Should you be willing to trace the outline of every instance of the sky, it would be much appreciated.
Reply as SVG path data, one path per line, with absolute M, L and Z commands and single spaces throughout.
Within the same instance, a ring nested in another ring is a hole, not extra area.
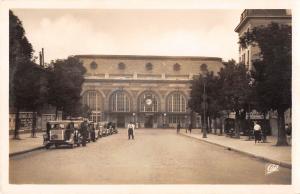
M 53 60 L 66 58 L 71 55 L 95 54 L 98 55 L 104 54 L 121 55 L 152 55 L 175 56 L 199 56 L 220 57 L 226 61 L 230 59 L 238 60 L 238 36 L 234 29 L 238 24 L 240 16 L 243 10 L 239 9 L 231 10 L 227 9 L 195 10 L 173 10 L 153 9 L 149 10 L 129 9 L 13 9 L 14 14 L 17 15 L 22 22 L 27 36 L 35 51 L 34 55 L 37 56 L 42 47 L 45 51 L 45 62 L 49 62 Z

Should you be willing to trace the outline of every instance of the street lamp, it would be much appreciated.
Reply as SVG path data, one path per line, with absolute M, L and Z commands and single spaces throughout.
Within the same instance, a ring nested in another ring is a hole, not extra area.
M 136 113 L 134 112 L 132 113 L 133 117 L 133 123 L 135 123 L 135 117 Z
M 207 138 L 207 125 L 206 121 L 207 123 L 206 112 L 206 86 L 207 72 L 208 74 L 207 66 L 206 64 L 202 64 L 201 67 L 202 76 L 203 80 L 203 117 L 204 121 L 203 134 L 202 138 Z
M 166 118 L 167 114 L 165 113 L 162 115 L 164 116 L 163 119 L 163 128 L 166 128 Z

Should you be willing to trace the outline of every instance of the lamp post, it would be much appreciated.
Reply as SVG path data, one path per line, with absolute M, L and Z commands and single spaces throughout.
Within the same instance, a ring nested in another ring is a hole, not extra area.
M 135 113 L 136 112 L 132 113 L 133 121 L 134 124 L 135 122 Z
M 164 116 L 163 119 L 163 128 L 166 128 L 166 115 L 168 114 L 164 113 L 163 116 Z
M 207 69 L 207 65 L 206 64 L 202 64 L 201 67 L 202 76 L 203 80 L 203 121 L 204 119 L 203 125 L 204 123 L 203 130 L 203 134 L 202 138 L 207 138 L 207 125 L 206 121 L 207 123 L 206 112 L 206 87 L 207 71 L 208 73 Z

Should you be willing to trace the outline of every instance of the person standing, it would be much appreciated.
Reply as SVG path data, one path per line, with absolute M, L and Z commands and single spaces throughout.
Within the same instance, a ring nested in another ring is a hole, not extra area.
M 192 128 L 192 124 L 190 122 L 188 129 L 191 134 Z
M 254 129 L 254 133 L 255 143 L 260 141 L 261 139 L 261 127 L 255 120 L 254 124 L 254 128 L 252 129 Z
M 180 127 L 181 129 L 180 123 L 180 121 L 177 125 L 177 135 L 180 131 Z
M 292 139 L 291 134 L 292 136 L 291 126 L 289 124 L 285 124 L 285 129 L 287 137 L 288 144 L 292 145 L 291 144 L 291 137 Z
M 83 120 L 85 121 L 81 124 L 80 133 L 82 137 L 82 146 L 86 146 L 87 139 L 89 131 L 88 130 L 88 125 L 87 120 Z
M 133 122 L 130 122 L 128 125 L 128 140 L 130 140 L 130 138 L 134 139 L 134 130 L 135 126 L 134 126 Z

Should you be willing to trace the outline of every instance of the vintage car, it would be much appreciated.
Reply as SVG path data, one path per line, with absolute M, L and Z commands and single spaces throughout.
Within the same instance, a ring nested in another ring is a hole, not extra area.
M 116 123 L 112 123 L 111 127 L 112 125 L 112 133 L 116 134 L 117 132 L 118 134 L 118 130 L 116 126 Z
M 56 148 L 57 147 L 61 145 L 67 145 L 73 148 L 75 144 L 78 144 L 78 138 L 76 138 L 77 135 L 74 127 L 70 125 L 71 121 L 67 120 L 61 120 L 59 121 L 48 121 L 47 123 L 47 127 L 46 134 L 43 135 L 44 142 L 43 143 L 47 149 L 51 147 L 53 144 Z
M 118 131 L 116 127 L 116 123 L 112 122 L 109 122 L 105 124 L 106 132 L 108 135 L 112 135 L 113 134 L 118 133 Z
M 89 125 L 88 123 L 89 126 L 90 140 L 94 142 L 97 141 L 97 140 L 100 136 L 100 127 L 97 123 L 90 121 L 88 121 Z
M 99 122 L 101 133 L 100 131 L 101 137 L 104 137 L 109 135 L 109 129 L 107 129 L 107 123 L 105 122 Z

